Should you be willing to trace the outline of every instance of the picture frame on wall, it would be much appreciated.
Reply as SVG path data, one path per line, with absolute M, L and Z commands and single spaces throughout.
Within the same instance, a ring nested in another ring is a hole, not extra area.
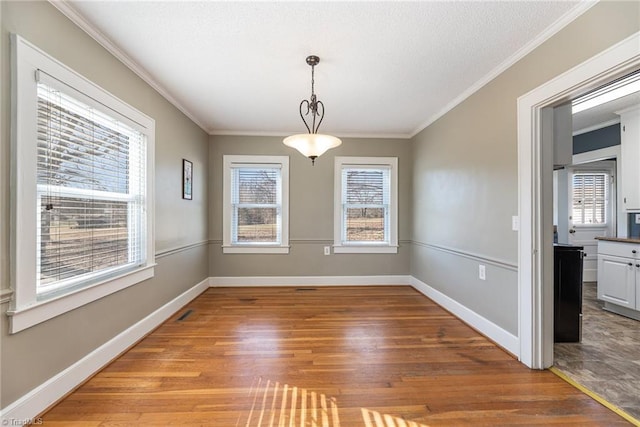
M 182 197 L 183 199 L 192 200 L 193 180 L 193 164 L 190 160 L 183 159 L 183 170 Z

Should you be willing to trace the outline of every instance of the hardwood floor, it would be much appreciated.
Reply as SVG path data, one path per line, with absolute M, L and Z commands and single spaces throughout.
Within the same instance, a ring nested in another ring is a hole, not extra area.
M 626 421 L 549 372 L 531 370 L 409 286 L 390 287 L 242 288 L 211 288 L 42 416 L 45 426 L 129 426 L 170 425 L 227 426 L 417 427 L 447 425 L 626 425 Z

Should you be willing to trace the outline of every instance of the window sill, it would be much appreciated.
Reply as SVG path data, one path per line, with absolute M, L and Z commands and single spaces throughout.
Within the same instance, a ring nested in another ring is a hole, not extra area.
M 64 295 L 37 302 L 31 305 L 7 311 L 10 321 L 10 334 L 16 333 L 99 299 L 153 277 L 155 264 L 152 264 L 114 278 L 110 278 L 102 282 L 75 291 Z
M 290 246 L 222 246 L 223 252 L 225 254 L 288 254 L 289 252 Z
M 333 245 L 334 253 L 338 254 L 342 253 L 353 254 L 359 253 L 370 254 L 393 254 L 397 253 L 398 249 L 397 245 L 382 246 L 366 245 Z

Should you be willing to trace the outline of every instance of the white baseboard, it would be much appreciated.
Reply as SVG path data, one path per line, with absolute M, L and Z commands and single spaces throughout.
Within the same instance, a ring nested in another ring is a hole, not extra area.
M 463 321 L 514 355 L 518 357 L 520 349 L 519 341 L 518 337 L 512 334 L 465 306 L 426 284 L 415 277 L 411 277 L 411 286 L 441 306 L 449 311 Z
M 583 272 L 583 282 L 596 282 L 597 280 L 597 269 L 585 269 Z
M 262 286 L 350 286 L 383 285 L 411 285 L 411 276 L 407 275 L 386 275 L 384 276 L 292 276 L 230 277 L 209 277 L 209 285 L 212 287 L 239 287 Z
M 209 280 L 205 279 L 116 336 L 63 371 L 48 380 L 5 408 L 0 415 L 0 419 L 3 425 L 22 420 L 29 420 L 41 413 L 111 361 L 116 357 L 143 337 L 208 288 Z

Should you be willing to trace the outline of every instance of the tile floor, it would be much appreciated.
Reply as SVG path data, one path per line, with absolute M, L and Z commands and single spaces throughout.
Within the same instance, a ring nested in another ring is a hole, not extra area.
M 640 322 L 602 310 L 602 302 L 597 301 L 596 282 L 585 282 L 583 286 L 583 308 L 582 343 L 556 343 L 554 347 L 555 366 L 575 381 L 589 389 L 634 417 L 640 421 Z

